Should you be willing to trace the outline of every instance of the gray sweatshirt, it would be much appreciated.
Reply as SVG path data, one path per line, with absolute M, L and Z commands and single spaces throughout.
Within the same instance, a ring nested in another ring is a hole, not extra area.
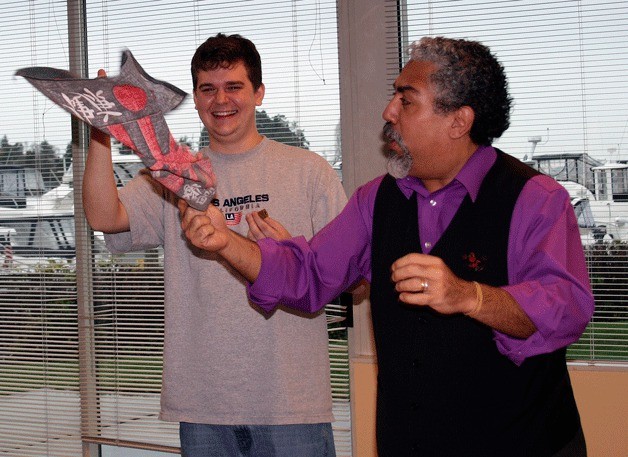
M 325 314 L 303 315 L 281 307 L 269 316 L 248 301 L 242 277 L 214 256 L 189 245 L 182 234 L 175 196 L 143 174 L 120 190 L 120 197 L 129 215 L 131 231 L 105 237 L 111 252 L 125 252 L 163 246 L 165 286 L 165 325 L 164 366 L 160 418 L 170 421 L 219 424 L 284 424 L 329 422 L 333 421 L 329 373 L 328 341 Z M 232 230 L 246 236 L 248 229 L 245 214 L 264 208 L 294 235 L 303 235 L 308 239 L 344 208 L 346 197 L 336 173 L 323 158 L 312 152 L 289 146 L 265 138 L 257 147 L 239 154 L 219 154 L 207 149 L 203 151 L 211 160 L 217 179 L 216 201 Z

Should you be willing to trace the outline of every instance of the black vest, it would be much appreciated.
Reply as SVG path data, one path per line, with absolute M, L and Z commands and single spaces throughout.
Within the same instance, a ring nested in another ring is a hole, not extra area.
M 519 367 L 498 352 L 491 329 L 464 315 L 443 316 L 427 308 L 411 307 L 400 303 L 390 278 L 390 268 L 393 262 L 407 253 L 421 252 L 418 227 L 416 194 L 409 199 L 402 194 L 392 176 L 385 176 L 376 196 L 373 225 L 371 304 L 378 363 L 377 438 L 379 456 L 464 457 L 538 457 L 551 456 L 573 438 L 580 424 L 565 361 L 565 349 L 529 358 Z M 475 203 L 467 196 L 431 254 L 440 257 L 458 277 L 496 286 L 507 285 L 507 250 L 511 216 L 517 199 L 527 180 L 537 172 L 498 150 L 498 158 L 484 180 Z

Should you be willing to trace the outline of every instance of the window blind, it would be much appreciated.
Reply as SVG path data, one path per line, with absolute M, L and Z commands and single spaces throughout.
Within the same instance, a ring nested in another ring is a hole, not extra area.
M 328 0 L 294 1 L 115 1 L 17 0 L 3 3 L 0 52 L 3 62 L 1 91 L 5 108 L 0 115 L 1 122 L 0 215 L 0 242 L 3 246 L 0 301 L 0 454 L 11 456 L 79 456 L 87 449 L 109 455 L 113 446 L 148 449 L 161 454 L 178 453 L 178 424 L 158 421 L 163 335 L 163 266 L 161 249 L 115 257 L 105 250 L 102 234 L 90 232 L 83 221 L 80 206 L 80 170 L 72 166 L 72 126 L 70 117 L 13 74 L 18 68 L 35 65 L 69 69 L 71 48 L 85 39 L 87 76 L 94 78 L 99 67 L 117 75 L 122 49 L 129 49 L 149 74 L 191 93 L 190 60 L 197 45 L 216 32 L 238 33 L 254 41 L 261 55 L 267 95 L 258 115 L 259 131 L 280 141 L 300 140 L 302 145 L 322 155 L 340 168 L 338 68 L 336 2 Z M 346 302 L 328 306 L 332 387 L 335 413 L 334 435 L 338 455 L 351 455 L 346 324 Z M 166 118 L 173 135 L 197 149 L 203 144 L 203 128 L 189 98 Z M 138 160 L 114 143 L 114 169 L 121 185 L 137 172 Z M 24 212 L 31 216 L 35 228 L 25 231 Z M 84 147 L 75 147 L 74 162 L 87 153 Z M 33 254 L 26 260 L 21 245 L 30 243 Z M 88 24 L 82 35 L 81 28 L 82 12 Z M 76 249 L 86 239 L 87 249 Z
M 628 59 L 619 43 L 624 43 L 628 37 L 628 3 L 619 1 L 599 0 L 538 2 L 530 0 L 507 2 L 472 0 L 449 1 L 443 0 L 408 0 L 397 5 L 396 13 L 402 25 L 399 30 L 392 21 L 392 29 L 405 48 L 412 41 L 426 35 L 474 39 L 488 45 L 505 67 L 514 104 L 510 127 L 494 145 L 556 178 L 569 190 L 577 214 L 596 303 L 596 313 L 581 340 L 569 348 L 569 358 L 591 362 L 625 362 L 628 358 L 628 312 L 626 307 L 628 294 L 628 200 L 626 193 L 628 150 L 625 145 L 628 130 Z M 398 59 L 403 63 L 408 58 L 405 54 Z M 392 52 L 391 61 L 399 56 Z
M 71 181 L 71 153 L 68 149 L 71 135 L 69 116 L 58 113 L 22 79 L 12 76 L 18 68 L 39 65 L 68 68 L 67 10 L 65 2 L 6 1 L 0 12 L 0 54 L 2 62 L 0 91 L 3 107 L 0 117 L 0 264 L 0 454 L 10 456 L 64 456 L 81 455 L 77 309 L 74 261 L 74 226 Z

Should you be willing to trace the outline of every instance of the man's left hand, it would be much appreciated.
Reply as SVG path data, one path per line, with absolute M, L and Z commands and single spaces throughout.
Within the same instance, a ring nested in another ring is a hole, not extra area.
M 450 314 L 466 312 L 475 306 L 476 294 L 474 283 L 459 278 L 450 270 L 440 258 L 426 254 L 412 253 L 404 256 L 393 263 L 391 280 L 395 283 L 395 289 L 400 293 L 399 300 L 410 305 L 429 306 L 438 312 L 444 314 Z

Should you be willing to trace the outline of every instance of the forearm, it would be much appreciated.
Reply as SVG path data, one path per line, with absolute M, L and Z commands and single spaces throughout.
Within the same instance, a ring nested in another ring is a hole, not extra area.
M 261 266 L 261 251 L 255 242 L 229 229 L 223 215 L 217 207 L 211 205 L 203 212 L 190 207 L 185 200 L 179 199 L 178 206 L 181 216 L 181 227 L 187 239 L 196 247 L 219 255 L 236 270 L 248 281 L 252 283 L 257 279 Z
M 466 315 L 486 325 L 499 332 L 515 338 L 519 338 L 524 339 L 529 337 L 537 330 L 534 324 L 516 301 L 509 293 L 502 289 L 483 284 L 470 282 L 467 286 L 469 290 L 466 294 L 468 298 Z
M 251 283 L 255 282 L 259 274 L 261 266 L 261 252 L 256 242 L 244 237 L 233 231 L 228 230 L 228 242 L 224 248 L 219 251 L 219 254 L 248 281 Z
M 576 218 L 565 190 L 546 176 L 541 175 L 528 181 L 513 213 L 508 251 L 508 285 L 503 285 L 502 290 L 511 296 L 534 324 L 536 332 L 524 340 L 514 338 L 506 333 L 495 332 L 495 341 L 500 352 L 518 363 L 533 355 L 549 353 L 565 347 L 576 341 L 584 330 L 593 312 L 594 302 L 590 289 L 587 268 L 581 245 Z
M 90 225 L 93 229 L 102 231 L 106 233 L 113 233 L 128 230 L 128 221 L 125 209 L 119 200 L 115 178 L 112 165 L 110 141 L 109 136 L 93 128 L 90 135 L 90 141 L 83 182 L 82 195 L 85 214 Z

